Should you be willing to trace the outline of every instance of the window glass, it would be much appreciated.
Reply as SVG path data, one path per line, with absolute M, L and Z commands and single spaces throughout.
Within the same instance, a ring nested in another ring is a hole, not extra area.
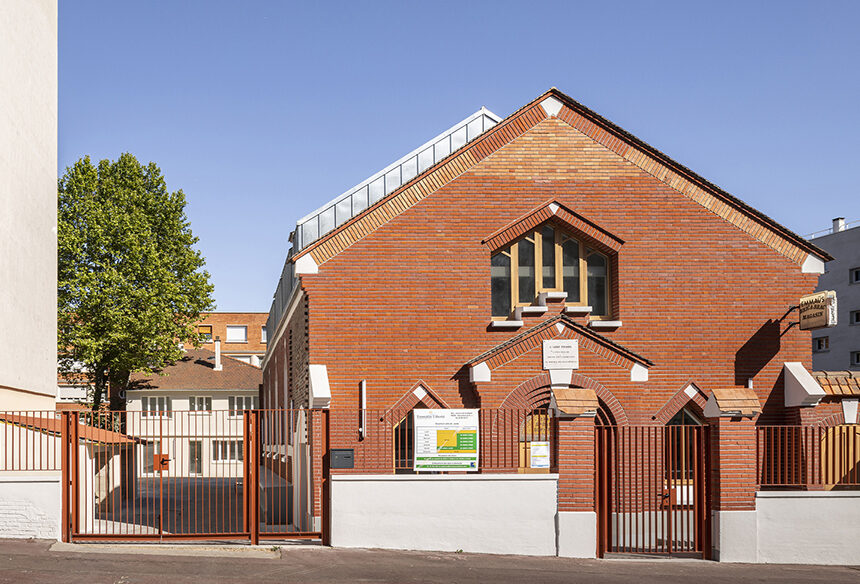
M 555 241 L 555 230 L 551 227 L 547 225 L 541 229 L 542 267 L 542 287 L 545 289 L 556 289 Z
M 226 326 L 226 342 L 230 343 L 241 342 L 247 342 L 247 326 Z
M 198 440 L 189 441 L 189 473 L 194 474 L 202 474 L 202 442 Z
M 518 279 L 519 303 L 531 303 L 535 295 L 535 247 L 533 242 L 527 239 L 523 239 L 517 244 L 518 252 Z
M 605 258 L 600 253 L 593 252 L 587 256 L 587 271 L 588 300 L 592 310 L 592 314 L 599 316 L 603 316 L 607 315 L 607 301 L 606 297 L 607 283 L 607 267 Z
M 261 329 L 261 342 L 263 343 L 267 343 L 267 330 L 266 326 L 262 326 Z
M 511 310 L 511 259 L 509 255 L 500 252 L 491 257 L 491 292 L 492 316 L 507 316 Z
M 566 239 L 562 244 L 562 265 L 563 289 L 567 294 L 566 302 L 580 302 L 579 246 L 577 241 L 570 239 Z
M 201 342 L 212 342 L 212 325 L 201 325 L 198 327 L 198 331 L 200 338 Z
M 159 450 L 159 441 L 151 441 L 143 445 L 143 451 L 142 470 L 146 473 L 154 473 L 154 456 Z

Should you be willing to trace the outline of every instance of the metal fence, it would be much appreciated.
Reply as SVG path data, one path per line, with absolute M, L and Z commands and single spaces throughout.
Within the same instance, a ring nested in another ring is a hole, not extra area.
M 856 424 L 830 427 L 814 426 L 764 426 L 757 428 L 756 438 L 758 484 L 760 488 L 821 489 L 860 488 L 860 428 Z
M 557 420 L 545 411 L 536 411 L 524 409 L 478 409 L 478 473 L 512 473 L 549 472 L 557 466 L 555 439 Z M 354 467 L 349 469 L 332 469 L 333 473 L 394 473 L 401 474 L 419 472 L 415 470 L 414 410 L 353 410 L 339 409 L 331 411 L 330 443 L 332 448 L 352 449 L 354 453 Z M 540 446 L 547 455 L 540 463 L 532 458 L 533 446 Z
M 53 411 L 5 411 L 0 413 L 0 466 L 0 471 L 61 471 L 61 450 L 60 436 L 62 424 L 60 413 Z

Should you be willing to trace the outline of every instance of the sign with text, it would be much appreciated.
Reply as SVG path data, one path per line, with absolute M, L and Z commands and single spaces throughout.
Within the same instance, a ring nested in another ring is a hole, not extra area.
M 554 339 L 543 341 L 543 370 L 560 370 L 579 369 L 579 364 L 578 341 L 574 339 Z
M 546 469 L 550 468 L 550 443 L 546 441 L 541 441 L 537 442 L 531 442 L 530 445 L 529 467 L 533 469 Z
M 438 409 L 436 410 L 414 410 L 414 470 L 418 471 L 437 470 L 457 470 L 478 471 L 479 422 L 478 409 Z
M 799 311 L 799 321 L 801 330 L 811 330 L 828 327 L 836 326 L 837 322 L 837 306 L 836 293 L 833 291 L 823 291 L 813 294 L 802 296 L 800 300 Z

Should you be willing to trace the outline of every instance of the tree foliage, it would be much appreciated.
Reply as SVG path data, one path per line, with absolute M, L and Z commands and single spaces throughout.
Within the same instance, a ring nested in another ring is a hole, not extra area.
M 93 392 L 93 407 L 98 408 L 106 394 L 109 383 L 125 388 L 131 372 L 157 370 L 181 357 L 179 341 L 199 345 L 196 325 L 202 312 L 213 308 L 212 289 L 201 253 L 193 248 L 198 240 L 193 236 L 185 211 L 186 199 L 182 191 L 168 192 L 164 178 L 156 164 L 141 165 L 132 154 L 125 153 L 117 161 L 103 160 L 95 167 L 88 156 L 76 162 L 58 181 L 58 350 L 60 371 L 70 376 L 80 364 Z

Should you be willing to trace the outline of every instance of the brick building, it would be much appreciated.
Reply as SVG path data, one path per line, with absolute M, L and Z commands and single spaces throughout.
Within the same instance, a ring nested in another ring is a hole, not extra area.
M 556 458 L 555 554 L 590 557 L 617 544 L 617 527 L 600 548 L 600 539 L 617 513 L 603 518 L 596 495 L 595 427 L 665 427 L 668 423 L 707 427 L 697 447 L 707 451 L 707 530 L 705 555 L 742 562 L 773 557 L 764 543 L 755 544 L 757 499 L 756 428 L 771 425 L 843 424 L 857 421 L 841 403 L 849 397 L 812 378 L 811 334 L 796 327 L 798 298 L 812 292 L 830 255 L 554 88 L 501 121 L 489 112 L 480 132 L 464 132 L 457 148 L 451 132 L 428 143 L 443 144 L 443 155 L 420 167 L 427 144 L 402 159 L 393 186 L 355 211 L 337 215 L 343 196 L 316 214 L 310 236 L 300 220 L 269 316 L 270 344 L 263 366 L 263 407 L 331 407 L 329 444 L 355 449 L 355 473 L 393 474 L 399 452 L 396 434 L 412 408 L 514 409 L 553 417 Z M 352 511 L 334 492 L 359 497 L 383 492 L 378 479 L 362 496 L 356 475 L 349 482 L 336 471 L 332 476 L 332 524 L 333 542 L 432 548 L 438 544 L 410 540 L 350 539 L 365 524 L 349 523 Z M 384 415 L 400 411 L 382 439 L 389 454 L 371 459 L 365 434 L 379 416 L 359 423 L 358 407 Z M 555 369 L 546 362 L 546 341 L 577 340 L 577 363 Z M 472 546 L 478 551 L 532 550 L 523 536 L 513 548 Z M 409 498 L 406 477 L 385 501 Z M 414 157 L 416 173 L 402 170 Z M 532 553 L 547 551 L 539 541 Z M 495 482 L 494 496 L 505 489 Z
M 253 312 L 212 312 L 205 315 L 198 328 L 205 347 L 212 351 L 215 338 L 220 338 L 222 342 L 222 350 L 224 355 L 254 365 L 258 367 L 266 351 L 267 343 L 266 325 L 267 313 Z

